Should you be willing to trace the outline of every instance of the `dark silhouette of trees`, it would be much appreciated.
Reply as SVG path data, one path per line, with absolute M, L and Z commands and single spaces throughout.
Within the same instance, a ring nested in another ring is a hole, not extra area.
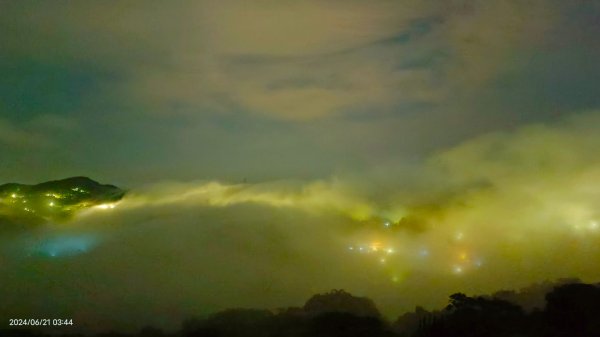
M 576 283 L 559 285 L 547 293 L 545 307 L 528 312 L 516 304 L 493 297 L 471 297 L 461 293 L 450 295 L 448 305 L 443 310 L 430 312 L 418 306 L 414 312 L 403 314 L 391 325 L 386 322 L 370 299 L 357 297 L 340 290 L 312 296 L 303 307 L 282 309 L 275 311 L 251 309 L 228 309 L 203 318 L 195 318 L 184 321 L 181 330 L 174 332 L 165 332 L 153 327 L 145 327 L 135 334 L 112 332 L 98 334 L 94 337 L 193 337 L 380 337 L 523 337 L 600 337 L 600 286 L 589 284 Z M 0 330 L 0 336 L 58 337 L 58 334 L 47 334 L 42 330 L 20 329 L 16 330 Z
M 140 336 L 149 337 L 161 337 L 165 336 L 165 333 L 160 329 L 150 326 L 146 326 L 141 329 L 139 333 Z
M 393 334 L 381 320 L 375 317 L 363 316 L 359 316 L 345 312 L 329 312 L 315 317 L 311 320 L 309 332 L 307 336 L 322 337 L 374 337 L 393 336 Z
M 462 293 L 457 293 L 450 296 L 449 304 L 439 317 L 426 327 L 419 333 L 420 336 L 475 337 L 513 336 L 519 332 L 526 331 L 526 322 L 525 315 L 520 307 L 511 303 L 505 301 L 494 299 L 487 299 L 483 297 L 469 297 Z
M 334 290 L 328 293 L 316 295 L 310 298 L 302 308 L 292 308 L 281 310 L 277 313 L 265 310 L 237 309 L 227 310 L 213 315 L 205 319 L 195 319 L 184 322 L 181 335 L 185 336 L 228 337 L 277 337 L 281 336 L 298 337 L 315 337 L 320 336 L 335 337 L 339 336 L 358 337 L 364 337 L 393 336 L 373 302 L 367 298 L 356 297 L 342 290 Z
M 588 284 L 568 284 L 556 288 L 551 292 L 546 295 L 545 323 L 551 330 L 551 336 L 570 336 L 574 337 L 583 336 L 600 336 L 600 289 L 596 286 Z
M 423 331 L 423 329 L 432 325 L 440 315 L 439 311 L 430 312 L 419 306 L 417 306 L 414 312 L 408 312 L 398 317 L 392 326 L 393 331 L 402 336 L 412 336 L 419 333 Z
M 333 312 L 344 313 L 349 313 L 358 316 L 379 317 L 381 316 L 378 310 L 372 300 L 364 297 L 356 297 L 343 290 L 333 290 L 328 293 L 315 295 L 308 300 L 302 309 L 309 315 L 316 315 Z
M 185 336 L 207 336 L 215 337 L 219 336 L 236 337 L 269 337 L 270 321 L 274 314 L 266 310 L 244 309 L 229 309 L 213 315 L 204 320 L 194 320 L 185 322 L 181 333 Z
M 524 311 L 531 312 L 536 309 L 541 310 L 544 308 L 546 303 L 545 298 L 546 294 L 552 291 L 555 287 L 566 284 L 581 283 L 580 279 L 574 278 L 563 278 L 551 282 L 547 280 L 539 283 L 535 283 L 515 291 L 516 290 L 501 290 L 492 294 L 490 297 L 510 302 L 518 305 L 523 308 Z
M 546 300 L 545 310 L 538 309 L 526 314 L 522 308 L 512 303 L 494 298 L 470 297 L 460 293 L 451 295 L 448 305 L 445 310 L 432 321 L 417 332 L 416 336 L 430 337 L 443 336 L 447 337 L 460 336 L 466 337 L 484 336 L 497 337 L 510 336 L 571 337 L 600 337 L 600 288 L 596 285 L 575 283 L 557 286 L 545 296 Z

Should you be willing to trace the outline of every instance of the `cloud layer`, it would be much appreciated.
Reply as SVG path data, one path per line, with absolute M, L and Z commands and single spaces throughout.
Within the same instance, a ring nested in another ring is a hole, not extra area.
M 599 107 L 596 79 L 598 75 L 595 13 L 600 10 L 594 3 L 575 1 L 430 1 L 310 1 L 262 1 L 250 4 L 244 1 L 179 1 L 175 3 L 119 2 L 74 4 L 27 2 L 1 4 L 2 36 L 0 98 L 3 131 L 0 146 L 7 159 L 0 172 L 10 180 L 29 182 L 83 174 L 129 186 L 165 179 L 212 179 L 265 181 L 275 179 L 317 179 L 420 160 L 430 154 L 489 131 L 503 131 L 531 122 L 550 121 L 574 111 Z M 29 152 L 16 150 L 15 143 L 28 144 L 28 123 L 42 116 L 53 116 L 78 127 L 58 130 L 32 142 L 56 144 Z
M 600 163 L 594 155 L 600 143 L 599 114 L 591 111 L 550 125 L 536 124 L 508 133 L 495 133 L 476 138 L 430 157 L 426 165 L 414 169 L 381 171 L 358 177 L 347 176 L 309 183 L 284 181 L 255 184 L 231 184 L 211 182 L 157 184 L 134 190 L 113 209 L 91 209 L 67 224 L 53 225 L 9 239 L 1 265 L 4 286 L 2 295 L 11 311 L 2 314 L 58 314 L 70 316 L 87 328 L 132 328 L 152 322 L 174 329 L 182 318 L 228 307 L 260 307 L 273 308 L 300 304 L 313 293 L 339 288 L 373 298 L 387 315 L 396 315 L 419 304 L 431 307 L 443 305 L 446 294 L 459 290 L 471 293 L 488 293 L 504 288 L 519 288 L 540 280 L 575 276 L 587 281 L 597 280 L 600 232 L 599 195 L 594 187 L 600 179 Z M 27 289 L 16 285 L 26 283 Z

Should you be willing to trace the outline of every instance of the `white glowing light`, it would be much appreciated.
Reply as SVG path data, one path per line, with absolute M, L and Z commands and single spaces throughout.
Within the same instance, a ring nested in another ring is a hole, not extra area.
M 594 230 L 598 229 L 599 225 L 597 221 L 591 221 L 588 227 L 589 227 L 590 230 Z
M 351 246 L 347 248 L 350 250 L 354 250 L 354 247 Z
M 386 259 L 385 258 L 381 258 L 380 261 L 380 263 L 385 264 L 386 263 Z
M 391 248 L 389 248 L 386 250 L 387 254 L 393 254 L 394 252 L 395 251 Z
M 387 227 L 391 226 L 390 225 L 390 222 L 385 222 L 384 226 Z
M 461 274 L 463 272 L 463 268 L 462 267 L 457 265 L 458 266 L 454 266 L 453 268 L 453 272 L 456 274 Z
M 55 205 L 54 202 L 50 202 L 49 205 L 49 206 L 53 207 Z
M 116 207 L 115 204 L 102 204 L 94 207 L 100 209 L 104 210 L 113 209 Z
M 12 199 L 13 198 L 16 198 L 17 196 L 17 195 L 13 193 L 14 194 L 11 194 Z

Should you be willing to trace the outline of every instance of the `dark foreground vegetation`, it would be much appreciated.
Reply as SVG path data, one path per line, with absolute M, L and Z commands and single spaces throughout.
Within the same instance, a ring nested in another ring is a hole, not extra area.
M 154 327 L 147 327 L 134 334 L 122 334 L 114 332 L 100 333 L 97 337 L 128 336 L 161 336 L 251 337 L 394 337 L 408 336 L 423 337 L 501 337 L 508 336 L 589 337 L 600 336 L 600 286 L 580 283 L 569 283 L 556 286 L 545 294 L 545 301 L 540 308 L 529 308 L 517 304 L 519 295 L 527 297 L 527 293 L 501 292 L 491 296 L 471 297 L 458 293 L 451 295 L 447 307 L 441 310 L 430 312 L 418 307 L 415 311 L 401 316 L 394 322 L 388 322 L 380 314 L 371 299 L 355 297 L 343 291 L 335 291 L 325 294 L 313 296 L 303 307 L 285 309 L 274 311 L 250 309 L 229 309 L 202 319 L 190 319 L 183 322 L 181 330 L 168 333 Z M 0 330 L 1 336 L 49 336 L 48 332 L 23 330 Z M 516 300 L 510 302 L 500 297 L 512 297 Z

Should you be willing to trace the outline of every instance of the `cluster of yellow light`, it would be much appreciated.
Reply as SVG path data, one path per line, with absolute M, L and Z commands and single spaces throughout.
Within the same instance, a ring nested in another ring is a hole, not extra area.
M 392 247 L 384 247 L 384 245 L 380 242 L 371 242 L 373 243 L 363 245 L 351 246 L 347 248 L 352 251 L 356 251 L 364 253 L 373 253 L 378 252 L 384 254 L 388 254 L 386 255 L 393 254 L 396 250 Z
M 396 249 L 388 245 L 384 245 L 381 241 L 374 241 L 369 244 L 365 244 L 354 246 L 349 246 L 348 249 L 352 251 L 362 254 L 372 255 L 373 258 L 377 260 L 379 264 L 384 265 L 388 265 L 388 262 L 390 262 L 391 255 L 396 253 Z M 397 281 L 400 278 L 396 277 Z
M 469 258 L 468 254 L 464 251 L 463 251 L 458 254 L 457 259 L 459 261 L 452 266 L 452 270 L 454 274 L 462 274 L 465 270 L 465 269 L 469 262 Z
M 396 283 L 399 279 L 395 274 L 394 268 L 404 263 L 410 269 L 412 265 L 416 267 L 423 263 L 430 263 L 435 264 L 442 262 L 442 267 L 447 273 L 457 276 L 465 276 L 484 267 L 486 258 L 475 250 L 475 237 L 471 237 L 467 228 L 462 227 L 446 233 L 448 239 L 440 242 L 446 242 L 442 246 L 429 247 L 439 251 L 434 260 L 425 260 L 431 253 L 426 246 L 402 249 L 393 259 L 385 255 L 398 252 L 393 247 L 382 244 L 382 242 L 398 242 L 397 232 L 389 231 L 380 232 L 379 235 L 394 235 L 394 237 L 380 237 L 380 241 L 376 241 L 366 244 L 350 246 L 349 250 L 361 253 L 373 254 L 373 262 L 386 266 L 386 271 L 390 272 L 391 280 Z M 574 234 L 590 236 L 600 234 L 600 221 L 587 214 L 588 218 L 583 217 L 576 221 L 570 221 Z M 382 221 L 381 225 L 385 230 L 394 224 L 387 221 Z
M 371 250 L 375 252 L 379 251 L 382 247 L 382 246 L 381 242 L 373 242 L 370 246 Z
M 398 250 L 390 243 L 401 241 L 401 235 L 394 231 L 387 231 L 379 232 L 380 238 L 369 243 L 348 246 L 348 250 L 353 252 L 372 256 L 373 262 L 385 267 L 382 272 L 389 273 L 392 283 L 398 283 L 402 278 L 398 276 L 400 271 L 408 274 L 412 268 L 421 268 L 425 265 L 436 265 L 440 262 L 448 267 L 445 272 L 452 274 L 458 277 L 474 271 L 482 267 L 484 261 L 482 257 L 472 250 L 471 243 L 467 232 L 463 228 L 447 233 L 449 239 L 444 241 L 448 243 L 448 246 L 437 247 L 435 250 L 439 250 L 439 254 L 436 254 L 436 259 L 429 259 L 430 255 L 430 246 L 423 244 Z M 381 221 L 383 229 L 389 228 L 393 223 L 386 221 Z
M 56 199 L 61 199 L 65 197 L 61 194 L 53 193 L 46 193 L 45 196 L 50 197 L 52 197 Z
M 17 203 L 26 203 L 26 199 L 24 199 L 24 196 L 16 193 L 12 193 L 7 197 L 9 198 L 4 199 L 0 198 L 0 200 L 4 201 L 5 202 L 14 204 Z
M 468 251 L 464 246 L 466 236 L 464 231 L 458 230 L 452 236 L 455 247 L 456 253 L 450 255 L 453 261 L 450 264 L 450 269 L 453 274 L 457 275 L 461 275 L 466 272 L 466 271 L 472 263 L 472 259 L 471 255 Z

